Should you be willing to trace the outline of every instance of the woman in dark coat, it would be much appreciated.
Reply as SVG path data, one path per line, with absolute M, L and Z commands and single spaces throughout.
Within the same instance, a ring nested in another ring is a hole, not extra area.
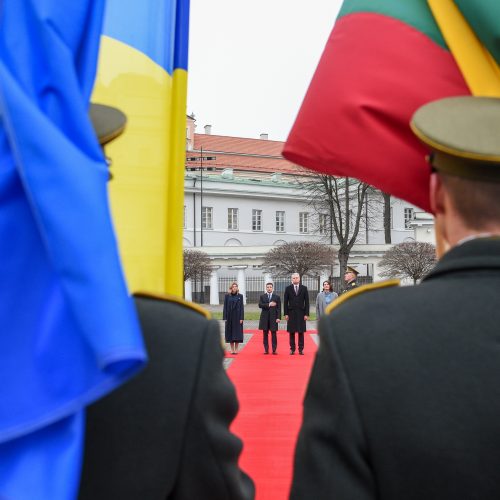
M 230 344 L 231 350 L 231 354 L 237 354 L 239 343 L 243 341 L 243 326 L 244 312 L 243 295 L 239 293 L 238 284 L 234 281 L 230 287 L 229 292 L 225 297 L 223 311 L 223 320 L 225 320 L 225 341 Z

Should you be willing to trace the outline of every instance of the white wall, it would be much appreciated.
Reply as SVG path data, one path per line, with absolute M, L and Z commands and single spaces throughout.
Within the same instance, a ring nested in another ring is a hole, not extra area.
M 203 250 L 207 252 L 216 264 L 221 266 L 221 273 L 231 265 L 248 265 L 247 273 L 256 274 L 263 273 L 259 267 L 262 261 L 263 252 L 266 252 L 279 241 L 324 241 L 324 237 L 316 233 L 299 234 L 299 212 L 305 211 L 310 213 L 310 229 L 314 228 L 313 218 L 313 209 L 307 205 L 294 184 L 289 182 L 271 182 L 265 179 L 260 182 L 252 182 L 241 178 L 223 179 L 219 176 L 204 175 L 203 186 L 203 205 L 213 207 L 213 230 L 203 230 Z M 371 215 L 369 222 L 368 243 L 366 245 L 366 233 L 364 226 L 351 253 L 350 263 L 359 267 L 362 275 L 366 275 L 367 271 L 376 279 L 381 279 L 378 274 L 378 264 L 383 254 L 390 246 L 384 244 L 383 215 L 383 204 L 380 197 L 379 203 L 373 200 L 372 209 L 379 212 Z M 404 201 L 395 198 L 391 200 L 393 222 L 391 231 L 392 245 L 410 239 L 434 243 L 433 221 L 432 216 L 421 212 L 416 208 Z M 193 216 L 196 212 L 196 246 L 200 248 L 200 224 L 201 220 L 199 178 L 194 183 L 194 174 L 186 175 L 185 187 L 186 225 L 184 231 L 184 243 L 186 247 L 194 245 Z M 227 208 L 239 208 L 239 230 L 235 231 L 227 228 Z M 262 231 L 252 231 L 252 209 L 262 209 Z M 404 211 L 407 207 L 414 208 L 417 219 L 410 229 L 405 228 Z M 285 233 L 277 233 L 275 223 L 276 211 L 285 211 Z M 338 263 L 334 262 L 334 275 L 339 272 Z M 196 197 L 196 206 L 193 205 L 193 192 Z M 370 197 L 377 196 L 371 192 Z

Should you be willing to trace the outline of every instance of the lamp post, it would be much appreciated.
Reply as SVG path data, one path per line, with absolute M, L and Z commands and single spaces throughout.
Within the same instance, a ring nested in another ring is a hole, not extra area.
M 216 160 L 216 156 L 203 156 L 203 148 L 200 148 L 200 156 L 187 157 L 186 161 L 190 162 L 194 162 L 199 161 L 200 165 L 196 167 L 187 166 L 188 171 L 200 171 L 200 246 L 203 247 L 203 170 L 210 171 L 216 170 L 214 167 L 204 167 L 203 164 L 204 161 L 212 161 Z M 194 227 L 194 231 L 196 234 L 196 227 Z M 193 208 L 195 211 L 195 206 Z
M 194 167 L 186 166 L 189 171 L 200 171 L 200 246 L 203 247 L 203 170 L 211 171 L 216 169 L 213 167 L 204 167 L 202 162 L 216 160 L 216 156 L 203 156 L 203 148 L 200 148 L 200 155 L 186 158 L 186 162 L 200 162 L 199 166 Z M 203 272 L 201 275 L 201 284 L 200 282 L 201 289 L 200 302 L 204 304 L 203 276 Z M 195 194 L 193 194 L 193 213 L 196 214 L 195 198 Z M 196 247 L 196 222 L 194 225 L 194 243 Z M 194 288 L 196 292 L 196 287 L 197 281 L 195 276 Z M 194 215 L 194 223 L 196 221 Z

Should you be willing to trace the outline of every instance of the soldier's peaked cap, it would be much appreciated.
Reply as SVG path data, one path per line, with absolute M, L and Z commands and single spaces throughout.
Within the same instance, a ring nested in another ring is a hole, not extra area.
M 433 168 L 440 172 L 461 177 L 489 182 L 500 182 L 500 98 L 462 96 L 442 99 L 426 104 L 417 110 L 413 116 L 410 125 L 416 136 L 433 151 L 429 160 Z
M 356 276 L 360 273 L 359 272 L 356 268 L 351 266 L 347 266 L 345 272 L 348 273 L 346 272 L 351 272 L 355 274 Z
M 124 131 L 127 119 L 125 114 L 117 108 L 101 104 L 91 103 L 89 114 L 96 134 L 99 140 L 100 145 L 103 146 L 117 137 Z

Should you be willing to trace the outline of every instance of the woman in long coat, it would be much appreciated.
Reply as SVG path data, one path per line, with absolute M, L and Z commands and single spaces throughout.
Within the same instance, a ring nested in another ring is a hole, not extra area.
M 317 320 L 318 320 L 325 315 L 325 311 L 329 304 L 338 297 L 337 293 L 332 291 L 331 283 L 328 281 L 323 281 L 323 290 L 318 293 L 316 300 L 316 310 Z
M 237 354 L 239 343 L 243 341 L 243 326 L 244 312 L 243 295 L 239 293 L 238 284 L 234 281 L 230 287 L 229 292 L 225 297 L 223 311 L 223 320 L 225 320 L 225 341 L 230 344 L 231 350 L 231 354 Z

